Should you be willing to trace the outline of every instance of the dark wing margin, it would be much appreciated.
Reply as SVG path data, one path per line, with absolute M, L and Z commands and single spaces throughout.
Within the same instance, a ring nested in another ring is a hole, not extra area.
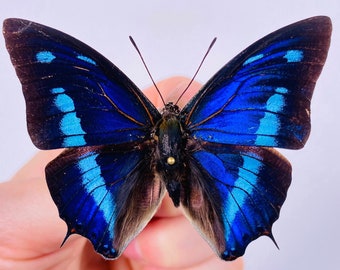
M 202 148 L 193 152 L 190 162 L 191 173 L 187 182 L 188 186 L 184 188 L 181 202 L 188 217 L 217 254 L 224 260 L 233 260 L 243 255 L 248 244 L 262 235 L 268 236 L 274 240 L 272 233 L 272 225 L 278 219 L 280 210 L 286 198 L 287 191 L 291 181 L 291 167 L 288 161 L 274 149 L 255 147 L 211 144 L 206 142 Z
M 65 240 L 72 234 L 77 233 L 89 239 L 97 252 L 109 259 L 113 259 L 119 256 L 129 243 L 146 225 L 153 216 L 159 205 L 165 193 L 165 188 L 160 180 L 156 178 L 150 168 L 149 153 L 134 150 L 128 151 L 111 146 L 102 146 L 98 147 L 85 147 L 66 150 L 46 167 L 46 177 L 49 190 L 54 201 L 58 208 L 60 217 L 66 222 L 68 230 Z
M 22 19 L 6 19 L 3 24 L 3 32 L 10 57 L 22 85 L 26 103 L 28 130 L 33 142 L 38 148 L 45 149 L 93 145 L 116 144 L 143 140 L 148 130 L 156 123 L 160 116 L 158 111 L 129 78 L 106 58 L 85 44 L 66 34 L 52 28 Z
M 323 67 L 329 49 L 332 25 L 330 19 L 324 16 L 310 18 L 290 25 L 276 31 L 264 37 L 246 49 L 229 62 L 206 83 L 199 92 L 187 105 L 182 112 L 183 119 L 193 137 L 206 141 L 238 145 L 278 147 L 297 149 L 303 147 L 310 133 L 310 105 L 314 87 Z

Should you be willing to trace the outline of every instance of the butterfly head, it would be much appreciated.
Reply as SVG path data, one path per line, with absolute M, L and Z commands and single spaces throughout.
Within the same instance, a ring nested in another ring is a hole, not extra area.
M 165 106 L 162 110 L 162 118 L 166 118 L 170 116 L 178 116 L 180 112 L 180 108 L 175 104 L 172 102 L 168 102 L 170 103 L 165 104 Z

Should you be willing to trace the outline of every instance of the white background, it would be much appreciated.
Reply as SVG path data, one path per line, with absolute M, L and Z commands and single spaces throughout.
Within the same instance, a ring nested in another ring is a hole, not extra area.
M 204 83 L 223 65 L 240 51 L 261 37 L 287 24 L 315 15 L 327 15 L 332 18 L 334 29 L 332 42 L 328 60 L 316 88 L 312 105 L 312 134 L 305 148 L 299 151 L 283 151 L 293 164 L 293 182 L 279 220 L 273 227 L 273 232 L 280 247 L 278 251 L 269 238 L 263 237 L 251 244 L 245 255 L 246 269 L 276 270 L 297 269 L 340 269 L 339 243 L 340 239 L 340 165 L 339 161 L 340 105 L 340 42 L 339 38 L 340 18 L 340 0 L 333 0 L 239 1 L 185 1 L 181 0 L 163 1 L 94 1 L 72 1 L 68 0 L 48 1 L 0 1 L 0 20 L 10 17 L 19 17 L 29 19 L 59 29 L 76 37 L 93 47 L 110 59 L 121 69 L 141 88 L 149 86 L 150 81 L 135 51 L 128 40 L 128 35 L 132 35 L 137 42 L 156 80 L 160 80 L 175 75 L 192 76 L 202 56 L 213 37 L 217 36 L 218 40 L 198 76 L 198 80 Z M 10 61 L 2 37 L 0 40 L 0 181 L 5 181 L 37 151 L 33 146 L 27 134 L 25 118 L 25 107 L 20 85 Z

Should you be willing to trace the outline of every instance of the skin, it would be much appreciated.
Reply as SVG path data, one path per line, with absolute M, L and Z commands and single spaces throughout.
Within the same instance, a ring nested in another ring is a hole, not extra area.
M 168 269 L 197 270 L 208 269 L 239 270 L 243 269 L 242 258 L 232 262 L 225 262 L 218 258 L 190 223 L 183 215 L 180 208 L 175 208 L 170 198 L 166 196 L 155 216 L 146 227 L 130 244 L 121 257 L 112 261 L 105 260 L 93 250 L 92 245 L 84 238 L 78 235 L 72 235 L 61 249 L 60 245 L 66 233 L 66 224 L 59 218 L 57 209 L 50 196 L 45 180 L 44 169 L 47 163 L 56 157 L 62 150 L 40 151 L 36 156 L 35 156 L 8 181 L 0 184 L 0 269 L 30 270 L 59 269 L 65 270 L 70 269 L 92 270 L 101 269 L 164 270 Z M 158 87 L 162 92 L 165 101 L 174 101 L 188 84 L 190 79 L 180 77 L 175 77 L 159 82 Z M 182 108 L 201 86 L 195 81 L 178 104 Z M 149 99 L 159 108 L 164 107 L 154 87 L 150 87 L 145 92 Z

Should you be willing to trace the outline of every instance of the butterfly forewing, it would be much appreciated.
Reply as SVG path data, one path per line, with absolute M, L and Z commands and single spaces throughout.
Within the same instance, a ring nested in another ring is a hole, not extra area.
M 91 145 L 116 144 L 143 140 L 161 115 L 129 78 L 109 61 L 90 47 L 70 36 L 49 27 L 21 19 L 7 19 L 4 23 L 3 31 L 10 56 L 22 85 L 27 107 L 27 121 L 29 133 L 35 145 L 40 148 L 47 149 Z
M 182 114 L 188 129 L 195 138 L 212 142 L 239 145 L 280 147 L 294 149 L 303 147 L 310 133 L 310 103 L 316 81 L 321 71 L 325 61 L 330 43 L 331 23 L 329 17 L 314 17 L 288 26 L 274 32 L 256 42 L 237 56 L 227 64 L 210 79 L 188 105 L 183 109 Z

